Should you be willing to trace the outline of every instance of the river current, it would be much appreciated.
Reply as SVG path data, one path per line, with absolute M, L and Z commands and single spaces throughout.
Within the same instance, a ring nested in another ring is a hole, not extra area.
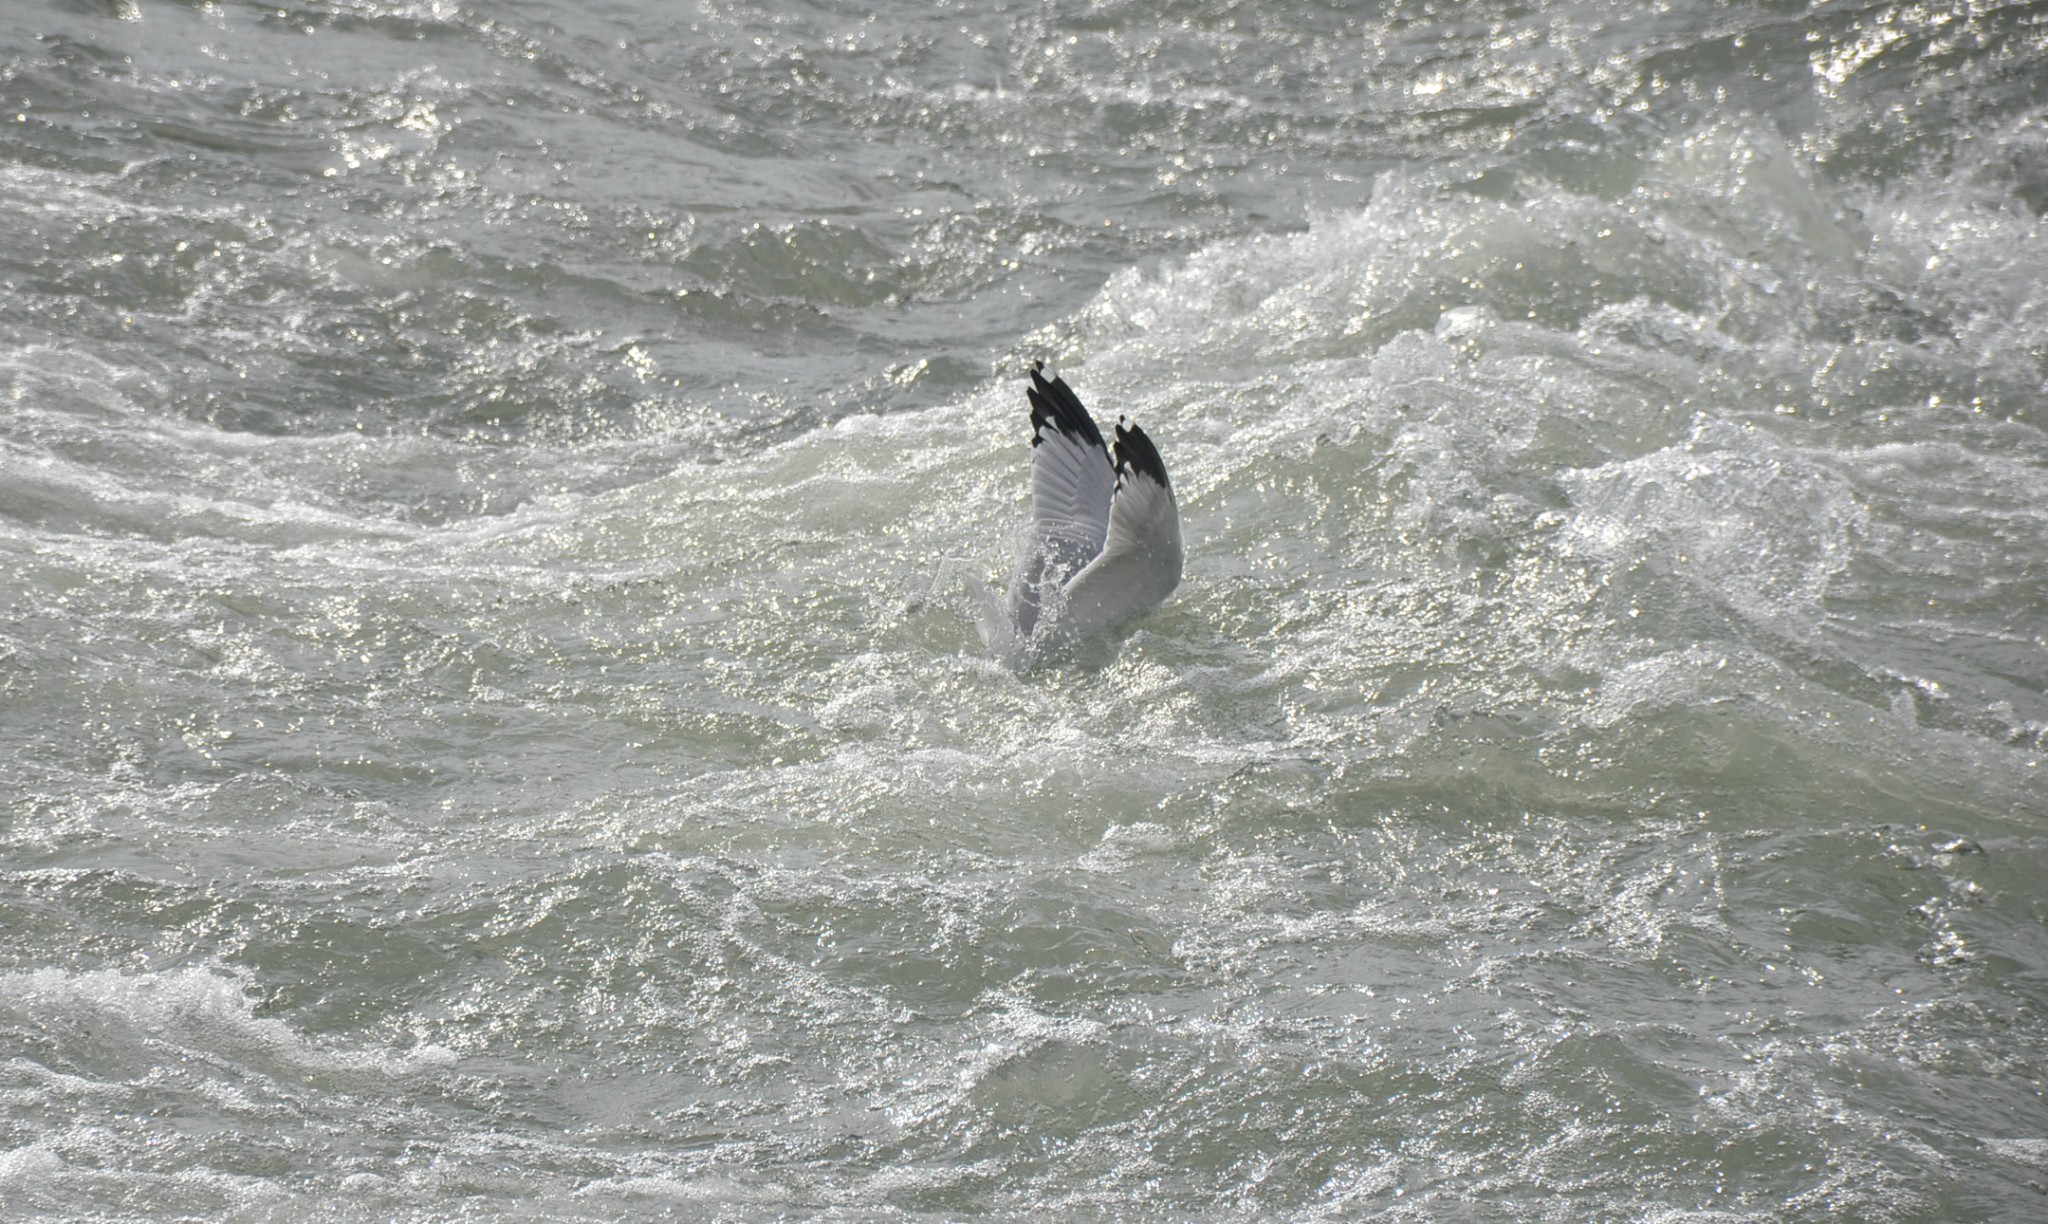
M 7 1220 L 2030 1220 L 2048 1209 L 2048 6 L 1992 3 L 1424 3 L 670 4 L 647 0 L 15 0 L 0 15 L 0 1210 Z M 1158 441 L 1178 491 L 1188 555 L 1181 589 L 1119 637 L 1031 671 L 1008 667 L 983 637 L 1029 513 L 1025 373 L 1042 358 L 1108 423 L 1127 415 Z

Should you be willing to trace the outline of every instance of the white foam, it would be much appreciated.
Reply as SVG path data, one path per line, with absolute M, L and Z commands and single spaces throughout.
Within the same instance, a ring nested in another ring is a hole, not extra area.
M 454 1066 L 455 1052 L 439 1045 L 421 1045 L 405 1052 L 336 1049 L 307 1039 L 281 1019 L 257 1017 L 251 977 L 242 973 L 189 967 L 152 972 L 128 973 L 112 970 L 71 971 L 47 968 L 0 974 L 0 1008 L 36 1025 L 96 1028 L 113 1042 L 140 1049 L 161 1044 L 236 1060 L 254 1057 L 308 1072 L 337 1072 L 395 1077 Z
M 1680 580 L 1702 600 L 1722 603 L 1750 622 L 1790 632 L 1804 632 L 1816 627 L 1829 580 L 1845 567 L 1868 515 L 1844 480 L 1799 452 L 1752 428 L 1701 418 L 1683 443 L 1642 456 L 1565 474 L 1563 482 L 1575 506 L 1561 545 L 1567 555 L 1596 558 L 1617 574 L 1639 565 Z
M 53 1147 L 47 1144 L 31 1144 L 23 1147 L 0 1152 L 0 1185 L 47 1181 L 54 1178 L 66 1169 L 66 1163 Z

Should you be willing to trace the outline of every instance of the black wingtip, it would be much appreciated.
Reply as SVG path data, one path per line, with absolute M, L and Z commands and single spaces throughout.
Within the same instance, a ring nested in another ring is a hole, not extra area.
M 1027 398 L 1031 408 L 1034 447 L 1039 443 L 1042 430 L 1050 423 L 1064 434 L 1075 437 L 1098 448 L 1104 448 L 1105 444 L 1099 428 L 1079 399 L 1062 378 L 1046 379 L 1043 373 L 1044 361 L 1035 361 L 1031 374 L 1032 385 L 1027 390 Z
M 1116 460 L 1119 470 L 1150 477 L 1169 490 L 1171 486 L 1163 461 L 1157 448 L 1140 427 L 1133 425 L 1126 427 L 1120 419 L 1116 432 Z

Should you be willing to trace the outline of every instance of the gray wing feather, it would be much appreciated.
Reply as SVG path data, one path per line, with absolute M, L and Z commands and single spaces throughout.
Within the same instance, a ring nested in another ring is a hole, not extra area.
M 1035 368 L 1028 394 L 1033 425 L 1032 536 L 1029 549 L 1010 591 L 1012 617 L 1021 635 L 1029 636 L 1037 624 L 1043 592 L 1063 587 L 1072 576 L 1100 553 L 1109 529 L 1117 470 L 1095 422 L 1062 378 L 1047 379 Z
M 1118 427 L 1119 480 L 1116 486 L 1103 547 L 1063 588 L 1062 631 L 1079 638 L 1119 624 L 1158 606 L 1177 586 L 1182 573 L 1184 554 L 1177 504 L 1156 451 L 1140 430 Z

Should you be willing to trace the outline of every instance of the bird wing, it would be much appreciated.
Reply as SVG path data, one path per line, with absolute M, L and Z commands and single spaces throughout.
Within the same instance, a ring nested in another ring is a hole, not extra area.
M 1032 476 L 1033 525 L 1040 538 L 1057 544 L 1056 550 L 1078 557 L 1074 569 L 1099 553 L 1108 530 L 1117 471 L 1095 421 L 1061 377 L 1048 380 L 1035 368 L 1027 395 L 1030 403 L 1034 446 Z
M 1041 594 L 1047 588 L 1058 589 L 1099 554 L 1108 535 L 1118 472 L 1096 424 L 1076 395 L 1061 378 L 1047 379 L 1034 367 L 1027 392 L 1033 428 L 1032 495 L 1032 542 L 1011 591 L 1012 615 L 1020 633 L 1029 636 L 1037 621 Z
M 1177 587 L 1181 576 L 1184 556 L 1177 505 L 1159 450 L 1139 427 L 1119 425 L 1116 432 L 1117 476 L 1102 549 L 1064 585 L 1060 623 L 1062 632 L 1078 638 L 1118 624 L 1157 606 Z

